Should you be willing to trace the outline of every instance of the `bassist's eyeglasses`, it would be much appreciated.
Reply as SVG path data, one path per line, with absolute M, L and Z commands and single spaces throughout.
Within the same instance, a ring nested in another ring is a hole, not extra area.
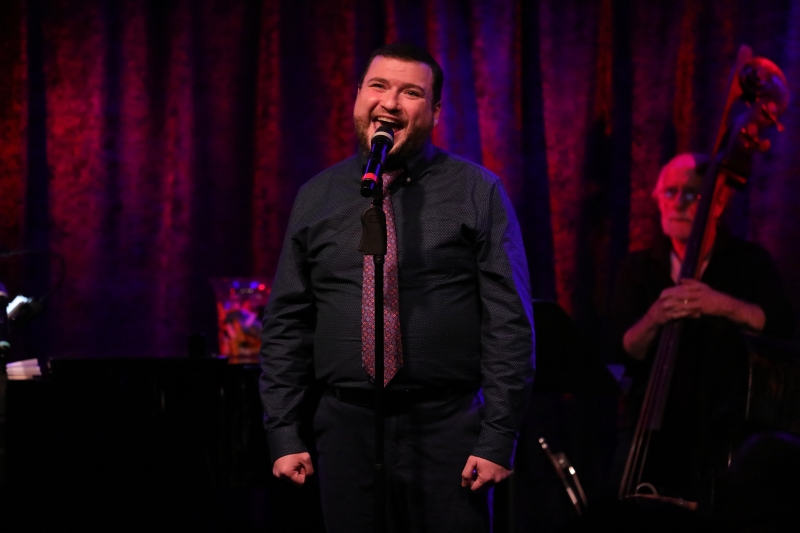
M 661 190 L 660 193 L 665 198 L 669 200 L 678 200 L 690 204 L 696 202 L 700 197 L 700 193 L 698 189 L 687 187 L 668 187 Z

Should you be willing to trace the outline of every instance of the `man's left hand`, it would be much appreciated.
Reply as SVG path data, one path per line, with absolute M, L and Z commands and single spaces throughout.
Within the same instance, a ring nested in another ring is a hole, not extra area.
M 473 456 L 469 456 L 467 463 L 462 472 L 462 487 L 469 487 L 472 491 L 476 491 L 485 486 L 487 487 L 496 484 L 510 476 L 512 471 L 500 465 L 479 457 Z
M 675 288 L 677 300 L 683 302 L 689 316 L 696 318 L 703 315 L 717 316 L 726 318 L 737 324 L 745 326 L 755 331 L 760 331 L 764 328 L 766 317 L 763 310 L 757 305 L 743 301 L 713 289 L 704 283 L 693 279 L 682 279 Z

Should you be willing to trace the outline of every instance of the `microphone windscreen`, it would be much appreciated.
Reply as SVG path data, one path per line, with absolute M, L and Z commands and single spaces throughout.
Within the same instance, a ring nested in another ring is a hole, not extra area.
M 382 125 L 376 130 L 371 139 L 371 145 L 374 146 L 376 142 L 380 142 L 385 143 L 390 150 L 392 148 L 394 140 L 394 133 L 391 127 L 386 125 Z

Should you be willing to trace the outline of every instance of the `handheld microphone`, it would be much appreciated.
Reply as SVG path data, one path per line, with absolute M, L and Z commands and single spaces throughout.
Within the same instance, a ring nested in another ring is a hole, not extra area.
M 392 149 L 394 141 L 394 133 L 390 126 L 383 125 L 376 130 L 371 139 L 371 149 L 369 157 L 361 183 L 361 195 L 367 198 L 371 197 L 379 176 L 381 173 L 388 152 Z
M 7 316 L 8 294 L 4 285 L 0 282 L 0 358 L 9 351 L 10 347 L 8 340 L 8 318 Z

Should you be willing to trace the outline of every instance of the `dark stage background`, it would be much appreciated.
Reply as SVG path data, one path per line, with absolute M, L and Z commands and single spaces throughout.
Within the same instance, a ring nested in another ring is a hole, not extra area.
M 0 14 L 0 242 L 2 249 L 41 248 L 62 254 L 68 267 L 62 289 L 50 299 L 48 310 L 18 343 L 28 356 L 163 355 L 184 354 L 189 333 L 205 332 L 215 339 L 213 296 L 207 278 L 225 276 L 272 277 L 291 205 L 298 187 L 323 168 L 354 153 L 351 113 L 357 78 L 372 48 L 386 41 L 410 40 L 428 47 L 444 68 L 443 119 L 435 131 L 435 143 L 484 165 L 502 176 L 517 209 L 526 242 L 535 296 L 557 299 L 591 338 L 601 338 L 603 312 L 617 261 L 629 250 L 645 247 L 658 229 L 655 206 L 649 195 L 660 165 L 679 150 L 708 150 L 729 71 L 741 42 L 782 66 L 791 87 L 800 88 L 800 2 L 784 0 L 684 2 L 541 0 L 443 1 L 342 0 L 318 1 L 37 1 L 9 0 Z M 800 160 L 800 97 L 795 97 L 783 120 L 787 130 L 758 162 L 748 190 L 733 205 L 733 231 L 763 244 L 777 259 L 793 302 L 800 305 L 800 216 L 796 166 Z M 13 294 L 42 295 L 58 276 L 57 262 L 42 257 L 0 260 L 0 274 Z
M 575 320 L 578 330 L 603 358 L 604 314 L 618 260 L 629 250 L 647 247 L 659 230 L 656 206 L 650 197 L 660 165 L 679 151 L 708 151 L 738 46 L 745 42 L 783 68 L 791 87 L 800 88 L 800 0 L 734 0 L 654 2 L 650 0 L 415 0 L 150 0 L 6 0 L 0 10 L 0 250 L 43 249 L 63 256 L 67 270 L 61 288 L 49 298 L 44 314 L 13 334 L 13 358 L 68 359 L 62 379 L 9 384 L 8 434 L 20 435 L 13 464 L 41 463 L 41 471 L 62 481 L 53 491 L 83 497 L 69 483 L 83 475 L 70 453 L 91 464 L 118 461 L 145 445 L 152 476 L 207 475 L 204 483 L 218 487 L 248 487 L 254 472 L 269 478 L 256 394 L 257 369 L 229 366 L 229 374 L 217 372 L 214 360 L 167 359 L 186 354 L 188 335 L 202 333 L 215 340 L 216 314 L 209 278 L 241 276 L 272 278 L 295 191 L 317 172 L 355 152 L 352 111 L 358 77 L 372 49 L 386 41 L 409 40 L 428 47 L 444 68 L 443 113 L 434 135 L 435 143 L 490 168 L 503 178 L 520 218 L 536 298 L 556 299 Z M 763 244 L 778 261 L 790 299 L 800 309 L 800 149 L 800 96 L 794 98 L 782 120 L 786 127 L 769 152 L 757 158 L 747 192 L 737 195 L 728 216 L 732 232 Z M 606 481 L 607 462 L 589 457 L 612 447 L 616 395 L 581 403 L 553 391 L 540 391 L 525 428 L 535 445 L 541 426 L 560 427 L 564 435 L 546 433 L 554 448 L 577 442 L 569 454 L 596 487 Z M 12 295 L 43 296 L 62 275 L 53 255 L 0 258 L 0 277 Z M 154 486 L 135 463 L 96 470 L 97 479 Z M 118 437 L 123 451 L 104 445 L 105 455 L 92 455 L 94 433 L 80 428 L 94 428 L 104 444 Z M 84 357 L 112 357 L 120 366 L 81 367 Z M 186 420 L 207 432 L 174 435 Z M 62 440 L 42 438 L 44 420 Z M 85 369 L 112 369 L 103 380 Z M 274 496 L 275 509 L 295 509 Z M 150 419 L 131 405 L 153 408 Z M 536 497 L 543 507 L 565 505 Z M 98 482 L 95 492 L 115 493 Z M 218 399 L 202 395 L 225 389 Z M 208 465 L 197 473 L 197 456 Z

